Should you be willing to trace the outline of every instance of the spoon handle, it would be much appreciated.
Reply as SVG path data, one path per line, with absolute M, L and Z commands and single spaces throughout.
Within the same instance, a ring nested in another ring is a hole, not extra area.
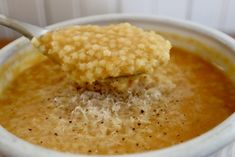
M 12 29 L 20 33 L 26 37 L 30 40 L 34 37 L 38 37 L 46 32 L 47 32 L 47 30 L 37 26 L 22 22 L 12 19 L 9 18 L 1 14 L 0 15 L 0 25 L 2 25 Z

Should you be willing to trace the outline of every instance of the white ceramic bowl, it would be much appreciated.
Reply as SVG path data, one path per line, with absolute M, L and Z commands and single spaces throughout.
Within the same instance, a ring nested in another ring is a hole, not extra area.
M 227 60 L 235 65 L 235 41 L 227 35 L 212 29 L 196 24 L 184 21 L 167 18 L 153 16 L 149 16 L 117 14 L 110 14 L 108 15 L 104 15 L 82 18 L 59 23 L 47 28 L 51 29 L 67 25 L 82 24 L 106 24 L 113 23 L 128 22 L 146 29 L 156 30 L 162 32 L 179 35 L 191 38 L 201 42 L 208 46 L 213 48 L 229 59 Z M 221 150 L 225 147 L 225 149 L 230 148 L 230 152 L 225 151 L 223 156 L 235 156 L 231 143 L 235 140 L 235 113 L 213 129 L 206 133 L 198 137 L 178 145 L 159 150 L 135 154 L 119 155 L 123 157 L 174 157 L 200 157 L 209 156 Z M 0 156 L 13 157 L 79 157 L 87 155 L 82 155 L 66 153 L 62 153 L 47 149 L 31 144 L 20 139 L 5 130 L 4 128 L 0 127 Z M 29 46 L 29 42 L 24 38 L 20 38 L 2 49 L 0 53 L 0 65 L 5 64 L 3 63 L 20 50 L 27 48 Z M 173 40 L 173 44 L 180 45 L 192 50 L 196 48 L 190 44 L 186 44 L 176 40 Z M 224 65 L 218 61 L 218 64 L 224 69 L 226 69 L 226 65 Z M 209 52 L 205 52 L 205 56 L 210 56 Z M 231 78 L 235 80 L 235 76 L 231 75 Z M 215 58 L 209 58 L 213 61 Z

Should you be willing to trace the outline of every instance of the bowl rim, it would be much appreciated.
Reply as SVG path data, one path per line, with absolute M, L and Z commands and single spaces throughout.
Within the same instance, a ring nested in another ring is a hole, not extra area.
M 231 143 L 235 138 L 235 113 L 234 113 L 224 121 L 218 125 L 216 127 L 201 135 L 185 142 L 169 147 L 158 150 L 154 150 L 146 152 L 129 154 L 117 155 L 107 155 L 109 156 L 132 157 L 138 157 L 142 156 L 151 157 L 151 156 L 160 157 L 164 156 L 171 157 L 194 156 L 203 156 L 208 155 L 223 147 L 227 144 Z M 167 17 L 151 15 L 129 14 L 105 14 L 103 15 L 99 15 L 79 18 L 57 23 L 45 28 L 52 29 L 68 25 L 75 24 L 84 24 L 97 22 L 106 21 L 114 22 L 120 20 L 127 21 L 134 20 L 142 22 L 162 22 L 166 23 L 186 29 L 191 30 L 204 34 L 213 38 L 228 46 L 235 53 L 235 40 L 227 35 L 212 28 L 186 21 Z M 67 153 L 55 151 L 32 144 L 21 139 L 12 134 L 0 126 L 0 152 L 12 156 L 33 156 L 37 157 L 41 156 L 60 157 L 78 157 L 87 156 L 89 155 Z M 8 51 L 12 52 L 16 50 L 16 45 L 20 45 L 27 44 L 27 40 L 23 37 L 21 37 L 0 50 L 0 60 L 3 60 L 9 57 L 11 53 L 7 53 Z M 95 156 L 108 156 L 106 155 L 92 155 Z

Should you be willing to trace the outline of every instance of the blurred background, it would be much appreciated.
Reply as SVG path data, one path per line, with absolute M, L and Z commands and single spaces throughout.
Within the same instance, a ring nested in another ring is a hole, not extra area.
M 0 0 L 0 14 L 4 14 L 10 17 L 27 22 L 33 24 L 41 26 L 45 26 L 62 21 L 70 19 L 93 15 L 113 13 L 129 13 L 150 14 L 162 16 L 167 16 L 179 19 L 189 20 L 194 22 L 203 24 L 220 30 L 234 36 L 235 32 L 235 0 Z M 0 27 L 0 39 L 13 39 L 19 36 L 18 34 L 6 28 Z

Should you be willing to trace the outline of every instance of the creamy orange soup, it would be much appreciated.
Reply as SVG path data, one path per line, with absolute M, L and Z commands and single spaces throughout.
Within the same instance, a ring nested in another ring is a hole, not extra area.
M 199 57 L 195 55 L 178 48 L 171 49 L 171 59 L 168 65 L 157 70 L 153 76 L 146 75 L 136 76 L 129 78 L 120 78 L 101 81 L 85 87 L 79 87 L 76 83 L 72 82 L 66 74 L 60 70 L 60 67 L 48 60 L 46 60 L 26 70 L 17 77 L 4 91 L 0 99 L 0 124 L 9 131 L 21 138 L 34 144 L 59 151 L 76 153 L 91 154 L 119 154 L 139 152 L 158 149 L 174 145 L 198 136 L 214 127 L 225 119 L 235 111 L 235 86 L 225 75 L 221 70 Z

